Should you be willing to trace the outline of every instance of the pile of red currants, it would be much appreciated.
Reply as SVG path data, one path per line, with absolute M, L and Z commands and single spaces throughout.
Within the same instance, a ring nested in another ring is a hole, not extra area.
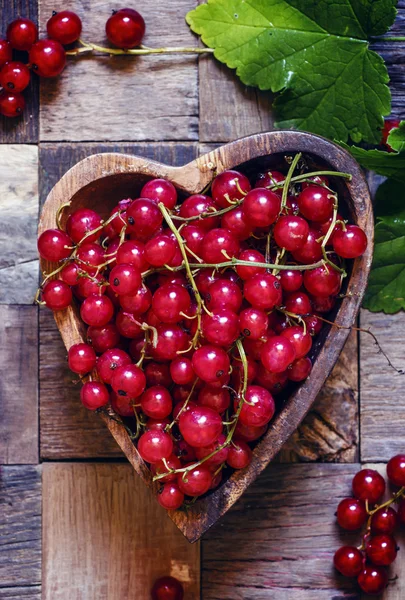
M 40 257 L 58 266 L 45 277 L 37 298 L 54 311 L 67 309 L 74 298 L 87 329 L 87 342 L 71 346 L 68 357 L 70 369 L 86 379 L 81 392 L 82 404 L 93 411 L 109 405 L 127 421 L 141 458 L 150 464 L 155 479 L 163 483 L 158 501 L 167 509 L 178 509 L 187 497 L 201 496 L 221 483 L 224 469 L 244 469 L 252 459 L 251 444 L 263 436 L 276 410 L 275 396 L 288 386 L 304 380 L 310 375 L 312 341 L 322 328 L 324 316 L 335 306 L 345 274 L 345 260 L 361 256 L 368 242 L 362 229 L 345 221 L 338 211 L 338 196 L 331 182 L 347 174 L 327 171 L 309 173 L 306 159 L 299 154 L 285 157 L 289 172 L 268 171 L 253 178 L 254 188 L 246 175 L 236 171 L 225 171 L 213 179 L 210 196 L 202 193 L 181 199 L 172 183 L 158 178 L 148 181 L 135 199 L 122 199 L 105 220 L 94 211 L 83 207 L 69 213 L 64 230 L 60 226 L 62 213 L 57 216 L 57 228 L 43 232 L 37 241 Z
M 352 484 L 353 498 L 345 498 L 339 503 L 337 511 L 337 521 L 342 528 L 349 531 L 357 531 L 365 526 L 366 530 L 363 536 L 362 543 L 359 547 L 349 546 L 343 546 L 336 551 L 334 558 L 335 567 L 343 575 L 349 577 L 356 577 L 359 585 L 364 592 L 371 595 L 380 595 L 388 584 L 387 568 L 396 559 L 398 548 L 393 534 L 400 524 L 405 524 L 405 455 L 396 455 L 387 463 L 387 475 L 391 484 L 400 488 L 391 499 L 380 505 L 379 504 L 385 492 L 386 486 L 384 478 L 376 471 L 371 469 L 363 469 L 354 476 Z M 391 506 L 394 502 L 398 502 L 397 511 Z
M 25 18 L 19 18 L 10 23 L 7 28 L 6 39 L 0 39 L 0 87 L 4 89 L 0 93 L 0 114 L 7 117 L 17 117 L 21 115 L 25 106 L 25 101 L 22 93 L 30 83 L 31 71 L 44 78 L 52 78 L 60 75 L 65 67 L 67 55 L 77 55 L 78 50 L 66 50 L 69 46 L 79 40 L 82 29 L 82 21 L 75 12 L 65 10 L 60 12 L 54 13 L 47 23 L 47 30 L 48 38 L 38 40 L 38 29 L 34 22 Z M 145 23 L 141 15 L 136 10 L 125 8 L 113 12 L 106 24 L 106 35 L 109 41 L 118 48 L 127 49 L 139 46 L 145 33 Z M 22 52 L 27 53 L 27 59 L 17 60 L 13 52 Z M 100 48 L 101 51 L 110 51 Z

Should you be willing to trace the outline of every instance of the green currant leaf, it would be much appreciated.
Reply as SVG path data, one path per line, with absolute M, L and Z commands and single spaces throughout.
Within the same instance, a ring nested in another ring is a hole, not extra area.
M 355 141 L 378 142 L 383 121 L 382 116 L 390 113 L 390 92 L 387 84 L 389 79 L 384 62 L 379 55 L 369 50 L 369 37 L 384 33 L 394 21 L 396 0 L 208 0 L 187 15 L 187 21 L 194 32 L 201 35 L 203 42 L 214 49 L 216 58 L 235 70 L 245 84 L 280 93 L 275 103 L 277 125 L 281 127 L 295 127 L 345 141 L 350 137 Z
M 384 176 L 393 178 L 397 181 L 401 181 L 405 184 L 405 151 L 399 152 L 389 152 L 378 150 L 367 150 L 354 146 L 349 146 L 345 143 L 339 142 L 342 147 L 349 151 L 361 166 L 369 170 L 375 171 L 377 173 Z M 391 133 L 387 142 L 391 144 Z
M 405 121 L 401 121 L 398 128 L 393 129 L 390 133 L 388 137 L 387 142 L 392 149 L 398 152 L 405 151 Z
M 397 181 L 388 180 L 379 187 L 376 196 L 376 213 L 377 223 L 375 227 L 375 247 L 372 267 L 369 282 L 364 301 L 364 307 L 374 312 L 382 311 L 388 314 L 395 313 L 405 308 L 405 192 L 403 184 Z

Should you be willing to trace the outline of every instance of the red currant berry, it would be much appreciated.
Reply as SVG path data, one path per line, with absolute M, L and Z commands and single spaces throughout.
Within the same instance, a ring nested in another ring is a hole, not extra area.
M 158 335 L 156 347 L 152 348 L 151 352 L 154 358 L 161 360 L 172 360 L 177 357 L 177 353 L 187 349 L 189 342 L 189 337 L 185 331 L 180 327 L 176 325 L 166 324 L 161 324 L 157 326 Z
M 255 380 L 255 383 L 266 389 L 273 395 L 280 393 L 284 388 L 288 382 L 287 371 L 280 373 L 272 373 L 263 368 L 258 370 Z M 307 360 L 305 359 L 299 359 L 302 360 Z M 291 366 L 288 371 L 289 372 Z
M 263 274 L 263 268 L 261 267 L 238 265 L 236 268 L 236 272 L 242 280 L 247 280 L 259 274 Z M 264 255 L 257 251 L 252 249 L 248 249 L 241 252 L 238 258 L 239 261 L 245 261 L 253 263 L 265 263 L 265 259 Z
M 111 406 L 116 413 L 122 416 L 127 417 L 134 417 L 134 410 L 133 399 L 117 395 L 113 390 L 110 397 Z
M 145 238 L 149 238 L 158 231 L 162 224 L 162 215 L 158 207 L 154 201 L 147 199 L 140 198 L 132 202 L 126 212 L 126 216 L 128 224 L 128 232 L 132 233 Z
M 269 188 L 279 183 L 284 182 L 285 178 L 285 175 L 278 171 L 267 171 L 258 175 L 255 184 L 254 188 Z M 274 190 L 275 193 L 282 195 L 282 189 L 281 187 Z
M 152 301 L 152 309 L 158 319 L 164 323 L 176 323 L 181 320 L 182 316 L 180 313 L 186 313 L 190 306 L 191 300 L 187 290 L 179 285 L 166 284 L 158 289 L 153 296 Z
M 361 228 L 355 225 L 346 225 L 344 230 L 340 228 L 335 231 L 332 237 L 333 248 L 337 255 L 347 259 L 353 259 L 363 255 L 367 247 L 367 236 Z
M 76 259 L 81 269 L 93 276 L 96 275 L 98 269 L 97 268 L 105 262 L 105 256 L 102 247 L 97 244 L 93 243 L 85 243 L 79 247 L 76 254 Z
M 180 490 L 176 484 L 172 483 L 166 483 L 161 489 L 158 494 L 158 501 L 161 506 L 167 510 L 175 510 L 181 507 L 184 501 L 184 494 Z M 159 596 L 156 597 L 159 598 Z
M 305 218 L 312 221 L 320 222 L 324 222 L 332 215 L 334 202 L 334 195 L 326 188 L 319 186 L 309 186 L 304 189 L 298 197 L 298 203 L 300 211 Z
M 120 310 L 116 316 L 115 323 L 120 334 L 124 337 L 131 339 L 138 339 L 142 334 L 141 323 L 137 321 L 135 317 L 129 313 L 126 313 Z
M 346 498 L 339 503 L 337 511 L 337 520 L 339 525 L 344 529 L 351 531 L 359 529 L 364 525 L 367 519 L 368 515 L 363 501 L 356 499 Z
M 116 347 L 120 340 L 120 335 L 115 324 L 111 323 L 103 326 L 90 326 L 87 330 L 87 342 L 92 345 L 94 349 L 97 353 L 102 353 L 109 349 Z
M 389 566 L 396 559 L 397 551 L 397 547 L 395 539 L 390 535 L 383 534 L 381 535 L 376 535 L 371 537 L 367 540 L 365 549 L 367 558 L 373 565 L 380 566 Z
M 265 388 L 255 385 L 248 386 L 245 394 L 246 402 L 243 403 L 239 419 L 244 425 L 256 427 L 260 427 L 267 424 L 273 417 L 275 410 L 275 405 L 274 400 L 270 393 Z M 239 399 L 235 402 L 238 403 Z
M 312 296 L 311 298 L 311 302 L 313 310 L 318 313 L 326 313 L 332 310 L 337 300 L 333 296 L 328 297 L 324 297 Z
M 321 241 L 319 241 L 319 233 L 315 230 L 310 228 L 307 239 L 304 245 L 300 248 L 292 252 L 293 258 L 298 262 L 304 264 L 308 264 L 316 262 L 321 259 L 322 255 L 322 250 Z
M 240 288 L 236 283 L 227 279 L 221 278 L 212 283 L 209 287 L 206 296 L 207 307 L 211 310 L 222 308 L 226 308 L 238 313 L 241 306 L 243 298 Z
M 399 454 L 390 459 L 387 465 L 387 475 L 389 480 L 395 485 L 399 487 L 405 486 L 405 454 Z
M 234 439 L 230 445 L 227 459 L 227 463 L 231 468 L 236 469 L 242 469 L 249 465 L 251 461 L 252 457 L 252 451 L 248 445 L 242 440 Z
M 238 421 L 237 425 L 235 429 L 235 438 L 248 442 L 252 442 L 262 437 L 266 431 L 267 426 L 258 427 L 248 426 L 239 421 Z
M 281 373 L 286 370 L 291 363 L 296 359 L 296 351 L 294 346 L 287 338 L 280 336 L 274 336 L 267 340 L 263 346 L 261 353 L 261 361 L 264 367 L 269 371 L 273 373 Z
M 72 249 L 72 239 L 65 233 L 58 229 L 50 229 L 43 232 L 39 238 L 37 245 L 40 256 L 45 260 L 52 262 L 58 262 L 70 256 Z
M 25 102 L 24 98 L 21 93 L 15 92 L 7 92 L 3 90 L 0 94 L 0 114 L 8 118 L 12 118 L 19 117 L 22 113 L 25 107 Z
M 323 175 L 316 175 L 307 179 L 309 180 L 305 182 L 302 182 L 302 189 L 304 189 L 311 186 L 315 184 L 320 186 L 329 187 L 329 181 L 327 177 Z
M 218 389 L 208 385 L 205 385 L 200 391 L 198 397 L 198 404 L 201 406 L 209 407 L 220 414 L 224 413 L 230 406 L 230 395 L 228 390 L 221 388 Z
M 377 567 L 369 565 L 366 565 L 360 574 L 357 579 L 359 585 L 363 592 L 367 594 L 374 595 L 378 595 L 382 593 L 388 584 L 388 576 L 386 570 L 382 567 Z
M 0 72 L 0 85 L 6 90 L 16 92 L 21 92 L 29 85 L 30 79 L 30 72 L 27 66 L 23 63 L 15 61 L 12 61 L 3 66 Z
M 240 241 L 244 241 L 251 237 L 252 232 L 252 228 L 247 222 L 244 215 L 243 211 L 241 207 L 237 207 L 223 215 L 221 221 L 221 227 L 231 232 L 234 237 Z
M 201 460 L 205 459 L 204 464 L 209 467 L 216 467 L 227 461 L 229 450 L 229 446 L 226 446 L 220 449 L 219 448 L 224 445 L 225 441 L 225 435 L 221 434 L 216 441 L 211 444 L 207 446 L 195 448 L 197 459 Z M 212 454 L 214 455 L 209 458 L 207 458 Z
M 370 525 L 372 534 L 385 534 L 389 535 L 393 534 L 399 523 L 398 513 L 391 507 L 384 507 L 377 510 L 372 516 Z
M 377 471 L 370 469 L 363 469 L 354 476 L 352 484 L 353 494 L 355 497 L 361 500 L 367 500 L 371 504 L 375 504 L 383 497 L 385 490 L 385 480 Z
M 71 11 L 65 10 L 58 12 L 54 12 L 52 16 L 47 23 L 47 31 L 48 37 L 59 42 L 63 45 L 71 44 L 78 40 L 81 34 L 82 28 L 82 22 L 78 15 Z
M 1 67 L 7 63 L 7 62 L 12 61 L 12 49 L 11 44 L 7 40 L 1 39 L 0 40 L 0 67 Z
M 124 396 L 128 396 L 132 398 L 136 398 L 141 395 L 145 388 L 146 384 L 146 379 L 143 371 L 135 365 L 128 364 L 120 367 L 114 371 L 111 380 L 111 385 L 114 391 L 119 395 Z
M 170 374 L 173 381 L 175 383 L 178 385 L 186 385 L 192 383 L 195 379 L 195 374 L 192 365 L 191 360 L 187 358 L 182 357 L 178 357 L 173 360 L 170 365 Z
M 242 311 L 239 316 L 239 325 L 241 333 L 245 336 L 255 340 L 262 338 L 265 334 L 268 328 L 268 316 L 264 311 L 251 307 L 253 308 L 248 308 Z
M 47 281 L 42 292 L 42 298 L 48 308 L 54 311 L 66 309 L 72 303 L 72 292 L 70 287 L 62 281 L 58 280 Z
M 214 443 L 220 436 L 222 429 L 222 421 L 220 416 L 216 411 L 204 406 L 196 406 L 191 410 L 185 411 L 180 415 L 179 424 L 180 431 L 185 441 L 195 448 L 204 447 Z
M 303 357 L 294 361 L 288 368 L 286 373 L 290 381 L 299 382 L 305 380 L 309 375 L 312 369 L 312 365 L 311 360 L 307 357 Z
M 192 366 L 197 376 L 204 381 L 208 383 L 216 382 L 229 372 L 230 362 L 228 354 L 221 348 L 210 345 L 205 345 L 195 351 L 192 358 Z
M 275 240 L 279 247 L 284 248 L 289 251 L 294 251 L 300 249 L 306 242 L 309 232 L 309 226 L 306 220 L 298 216 L 290 215 L 292 216 L 284 216 L 279 219 L 276 224 L 273 232 Z
M 273 192 L 264 188 L 255 188 L 247 194 L 243 201 L 242 207 L 245 221 L 252 227 L 267 227 L 276 221 L 280 212 L 281 204 L 280 196 Z
M 93 326 L 104 326 L 111 320 L 114 314 L 114 308 L 110 299 L 103 295 L 91 295 L 83 301 L 80 310 L 80 314 L 83 321 L 87 324 Z
M 164 461 L 160 461 L 151 465 L 151 470 L 154 475 L 161 475 L 168 474 L 158 480 L 162 483 L 176 482 L 177 478 L 177 473 L 172 473 L 169 471 L 180 469 L 182 465 L 180 459 L 173 453 L 169 458 Z
M 66 64 L 66 53 L 62 45 L 58 41 L 52 40 L 40 40 L 31 47 L 29 54 L 29 58 L 32 68 L 40 77 L 47 78 L 55 77 L 61 74 Z
M 107 20 L 106 27 L 106 33 L 107 37 L 111 43 L 119 48 L 130 49 L 138 46 L 141 44 L 145 31 L 145 22 L 142 16 L 135 10 L 128 8 L 124 8 L 113 13 L 111 17 Z
M 131 358 L 126 352 L 118 348 L 114 348 L 105 351 L 97 360 L 97 371 L 100 378 L 104 383 L 110 384 L 114 373 L 120 367 L 131 364 Z
M 279 275 L 282 289 L 288 292 L 293 292 L 297 291 L 301 288 L 303 281 L 303 275 L 300 271 L 296 270 L 282 270 Z
M 225 347 L 227 348 L 237 340 L 239 333 L 239 319 L 236 313 L 226 308 L 221 308 L 216 310 L 210 315 L 204 314 L 202 318 L 202 336 L 211 344 Z
M 111 288 L 116 294 L 125 295 L 136 294 L 142 283 L 142 279 L 139 270 L 128 264 L 119 264 L 112 269 L 109 277 L 109 281 Z
M 161 267 L 170 263 L 174 256 L 176 251 L 176 242 L 167 235 L 161 234 L 156 236 L 147 242 L 145 248 L 145 258 L 149 264 L 155 267 Z
M 152 179 L 144 185 L 139 196 L 142 198 L 147 198 L 158 203 L 162 202 L 167 209 L 172 210 L 176 206 L 177 200 L 177 193 L 176 189 L 172 183 L 164 179 Z
M 280 304 L 281 304 L 282 294 L 281 286 L 279 281 L 273 274 L 262 272 L 245 281 L 244 286 L 244 294 L 247 301 L 255 308 L 263 310 L 269 310 Z
M 319 334 L 323 326 L 323 324 L 321 320 L 318 316 L 314 315 L 312 315 L 304 317 L 305 324 L 306 322 L 307 329 L 311 336 L 313 337 Z
M 69 367 L 73 372 L 78 374 L 83 375 L 91 371 L 95 367 L 97 358 L 94 349 L 90 345 L 83 343 L 73 344 L 69 349 L 68 354 L 68 361 Z
M 218 210 L 218 208 L 214 201 L 209 197 L 201 194 L 197 194 L 189 197 L 181 204 L 180 209 L 179 216 L 183 218 L 188 219 L 201 215 L 201 218 L 190 221 L 191 224 L 205 231 L 210 231 L 210 230 L 218 227 L 220 221 L 219 217 L 206 217 L 202 218 L 202 216 Z
M 13 49 L 23 51 L 28 51 L 36 41 L 38 37 L 38 33 L 37 26 L 31 20 L 24 18 L 19 18 L 9 23 L 7 30 L 7 38 Z
M 398 128 L 400 124 L 401 121 L 399 119 L 395 119 L 389 118 L 391 119 L 386 119 L 384 122 L 384 126 L 382 131 L 382 135 L 381 144 L 385 146 L 389 152 L 393 151 L 392 147 L 387 143 L 388 138 L 392 130 Z
M 71 286 L 77 285 L 80 281 L 80 277 L 81 271 L 76 263 L 73 262 L 66 264 L 66 265 L 60 272 L 60 278 L 66 283 Z
M 170 373 L 169 367 L 167 364 L 163 364 L 154 362 L 149 362 L 146 366 L 144 370 L 147 382 L 147 386 L 162 385 L 160 386 L 169 387 L 172 383 L 172 379 Z
M 87 409 L 92 410 L 96 410 L 101 407 L 106 405 L 109 401 L 109 394 L 108 390 L 105 385 L 99 382 L 93 381 L 87 381 L 83 386 L 80 393 L 81 402 Z
M 173 451 L 173 442 L 170 436 L 162 430 L 149 430 L 142 434 L 138 442 L 138 452 L 143 460 L 149 463 L 156 463 L 164 459 L 168 459 L 171 455 Z
M 145 258 L 144 253 L 144 244 L 138 241 L 132 240 L 128 240 L 121 245 L 117 250 L 116 261 L 117 264 L 130 264 L 142 272 L 147 270 L 148 264 Z
M 250 191 L 251 188 L 249 180 L 242 174 L 236 171 L 228 170 L 218 175 L 212 183 L 212 195 L 215 202 L 219 207 L 224 208 L 228 206 L 233 202 L 242 199 L 246 193 Z
M 304 276 L 304 284 L 309 293 L 315 296 L 323 298 L 335 295 L 339 292 L 341 284 L 341 278 L 340 273 L 330 266 L 325 265 L 312 270 L 305 271 Z
M 171 396 L 168 390 L 162 386 L 151 386 L 142 395 L 140 399 L 142 410 L 147 416 L 156 419 L 163 419 L 168 416 L 169 416 L 172 411 L 173 405 Z
M 239 251 L 239 242 L 228 230 L 217 228 L 210 231 L 205 235 L 204 242 L 201 253 L 201 257 L 206 263 L 213 264 L 221 263 L 230 259 L 233 257 L 238 255 Z
M 199 496 L 205 494 L 210 488 L 212 484 L 212 474 L 209 468 L 203 464 L 198 466 L 197 466 L 187 473 L 178 473 L 177 484 L 179 488 L 185 495 L 192 496 Z
M 96 242 L 101 232 L 99 231 L 91 235 L 86 235 L 90 232 L 101 226 L 102 221 L 101 217 L 93 210 L 85 208 L 81 208 L 70 214 L 66 224 L 66 231 L 71 238 L 76 244 L 82 241 L 85 235 L 86 237 L 86 243 L 91 243 Z
M 291 342 L 295 349 L 296 355 L 296 359 L 299 359 L 307 355 L 312 345 L 312 338 L 308 332 L 304 332 L 303 328 L 299 326 L 292 326 L 284 330 L 284 331 L 280 334 Z
M 131 295 L 124 295 L 119 298 L 120 305 L 125 312 L 128 312 L 134 315 L 140 315 L 146 312 L 150 308 L 152 300 L 152 295 L 150 291 L 146 286 L 142 286 L 137 290 L 135 294 Z
M 363 569 L 364 559 L 363 554 L 356 547 L 348 546 L 343 546 L 337 550 L 334 556 L 334 566 L 340 573 L 346 577 L 357 577 Z

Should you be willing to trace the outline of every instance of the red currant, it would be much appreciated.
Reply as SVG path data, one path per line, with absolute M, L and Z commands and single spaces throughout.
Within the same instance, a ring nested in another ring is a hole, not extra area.
M 363 592 L 367 594 L 374 595 L 378 595 L 382 593 L 388 584 L 388 575 L 386 571 L 383 567 L 378 567 L 366 565 L 360 574 L 357 579 L 359 585 Z
M 97 360 L 97 371 L 100 378 L 104 383 L 110 384 L 115 371 L 120 367 L 131 364 L 131 358 L 125 351 L 118 348 L 114 348 L 105 351 Z
M 250 191 L 251 188 L 250 183 L 246 176 L 236 171 L 228 170 L 218 175 L 212 183 L 212 195 L 215 202 L 219 207 L 224 208 L 233 202 L 242 199 L 245 194 Z
M 364 559 L 363 554 L 356 547 L 350 546 L 343 546 L 337 550 L 334 556 L 334 566 L 340 573 L 346 577 L 356 577 L 363 571 Z
M 355 497 L 361 500 L 367 500 L 371 505 L 376 503 L 383 497 L 385 490 L 385 480 L 377 471 L 370 469 L 363 469 L 354 476 L 352 484 L 353 493 Z
M 106 27 L 106 33 L 107 37 L 112 44 L 120 48 L 129 49 L 139 46 L 141 44 L 145 31 L 145 22 L 142 16 L 137 11 L 130 8 L 126 8 L 113 12 L 112 16 L 107 20 Z
M 17 92 L 21 92 L 29 85 L 30 79 L 30 72 L 27 66 L 23 63 L 15 61 L 11 61 L 2 67 L 0 73 L 0 85 L 6 90 Z
M 387 475 L 390 481 L 395 485 L 399 487 L 405 486 L 405 455 L 399 454 L 390 459 L 387 465 Z
M 171 396 L 169 392 L 165 387 L 158 385 L 154 386 L 148 387 L 142 395 L 140 399 L 142 410 L 148 417 L 155 419 L 163 419 L 172 413 L 173 404 Z
M 341 277 L 339 272 L 329 265 L 325 265 L 312 270 L 305 271 L 304 276 L 304 283 L 305 287 L 309 293 L 315 296 L 323 298 L 335 295 L 339 292 L 341 284 Z
M 305 218 L 312 221 L 320 222 L 324 222 L 332 215 L 334 202 L 334 195 L 327 189 L 320 186 L 311 185 L 303 189 L 298 198 L 298 204 L 300 211 Z
M 47 23 L 47 31 L 48 37 L 59 42 L 63 45 L 71 44 L 78 40 L 81 34 L 82 28 L 82 22 L 78 15 L 71 11 L 65 10 L 58 12 L 53 12 L 52 16 Z
M 19 18 L 9 23 L 7 30 L 7 39 L 14 50 L 28 51 L 36 41 L 38 37 L 38 32 L 37 27 L 33 21 L 25 18 Z
M 229 372 L 230 362 L 228 354 L 221 348 L 210 345 L 205 345 L 195 351 L 192 357 L 192 366 L 197 376 L 204 381 L 208 383 L 216 382 Z
M 69 349 L 68 354 L 68 360 L 69 368 L 74 372 L 81 375 L 88 373 L 95 367 L 97 358 L 94 349 L 90 345 L 83 343 L 73 344 Z
M 212 484 L 212 474 L 209 468 L 203 464 L 197 466 L 187 473 L 178 473 L 177 484 L 179 488 L 185 495 L 192 496 L 199 496 L 205 494 L 210 488 Z
M 363 501 L 356 499 L 346 498 L 339 503 L 337 511 L 337 520 L 339 525 L 344 529 L 351 531 L 359 529 L 364 525 L 367 519 L 368 515 Z
M 61 74 L 66 64 L 66 53 L 62 45 L 58 41 L 52 40 L 40 40 L 31 47 L 29 54 L 29 58 L 32 68 L 40 77 L 47 78 L 52 78 Z
M 287 338 L 280 336 L 274 336 L 267 340 L 263 346 L 261 354 L 261 360 L 264 367 L 269 371 L 273 373 L 281 373 L 286 370 L 291 363 L 296 359 L 296 351 L 294 345 Z
M 277 220 L 281 206 L 281 201 L 279 195 L 271 191 L 264 188 L 255 188 L 247 194 L 243 201 L 242 207 L 245 221 L 252 227 L 267 227 L 272 224 Z
M 236 469 L 242 469 L 249 465 L 251 461 L 252 457 L 252 451 L 248 445 L 243 440 L 239 440 L 235 439 L 230 446 L 227 459 L 227 463 L 231 468 Z
M 104 326 L 112 319 L 114 312 L 114 308 L 110 299 L 103 295 L 91 295 L 83 301 L 80 310 L 80 314 L 83 321 L 87 324 L 93 326 Z
M 246 402 L 243 403 L 239 418 L 242 424 L 255 427 L 260 427 L 267 424 L 273 417 L 275 410 L 275 405 L 274 400 L 270 393 L 265 388 L 255 385 L 251 385 L 247 387 L 245 396 Z
M 371 537 L 367 540 L 365 549 L 367 558 L 373 565 L 380 566 L 389 566 L 396 559 L 397 551 L 397 547 L 395 539 L 390 535 L 383 534 L 377 535 Z
M 176 206 L 177 200 L 177 191 L 173 184 L 169 181 L 162 179 L 152 179 L 144 185 L 140 193 L 140 197 L 151 199 L 157 203 L 162 202 L 168 210 L 172 210 Z
M 371 529 L 371 533 L 376 534 L 386 534 L 390 535 L 393 534 L 399 523 L 398 513 L 391 507 L 384 507 L 377 510 L 372 516 L 370 525 Z
M 273 308 L 277 305 L 281 304 L 282 294 L 281 286 L 279 280 L 273 275 L 263 271 L 244 282 L 244 293 L 246 300 L 256 308 L 263 310 L 269 310 Z
M 90 326 L 87 330 L 87 342 L 92 345 L 94 349 L 97 353 L 102 353 L 109 349 L 116 347 L 120 340 L 120 335 L 115 324 L 111 323 L 102 326 Z
M 50 229 L 43 232 L 39 238 L 37 245 L 40 256 L 45 260 L 52 262 L 58 262 L 70 256 L 72 248 L 72 239 L 65 233 L 58 229 Z
M 92 410 L 96 410 L 108 404 L 109 400 L 109 394 L 108 390 L 105 385 L 99 382 L 93 381 L 87 381 L 83 386 L 81 390 L 80 396 L 82 403 L 87 409 Z
M 306 220 L 298 216 L 290 215 L 292 216 L 284 216 L 279 219 L 276 224 L 273 232 L 275 240 L 279 247 L 284 248 L 289 251 L 294 251 L 300 249 L 306 242 L 309 232 L 309 226 Z
M 70 287 L 62 281 L 58 280 L 47 281 L 43 289 L 42 297 L 47 307 L 54 311 L 66 309 L 72 303 L 72 292 Z
M 347 259 L 353 259 L 363 255 L 367 247 L 367 236 L 361 228 L 355 225 L 345 225 L 345 229 L 338 228 L 334 233 L 332 237 L 333 248 L 337 255 Z
M 238 255 L 239 251 L 239 242 L 228 230 L 217 228 L 210 231 L 205 235 L 204 242 L 201 253 L 201 257 L 206 263 L 213 264 L 221 263 L 230 259 L 233 257 Z
M 7 62 L 12 61 L 12 48 L 10 42 L 6 40 L 2 39 L 0 39 L 0 67 L 1 67 L 7 63 Z
M 149 430 L 142 434 L 138 442 L 138 452 L 143 460 L 149 463 L 156 463 L 170 457 L 173 451 L 173 442 L 170 436 L 162 430 Z

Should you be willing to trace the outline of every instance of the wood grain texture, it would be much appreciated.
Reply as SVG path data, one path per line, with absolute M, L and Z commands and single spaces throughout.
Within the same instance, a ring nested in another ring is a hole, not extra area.
M 362 461 L 388 461 L 395 453 L 404 452 L 405 444 L 405 431 L 403 426 L 405 419 L 405 407 L 403 402 L 405 390 L 405 375 L 398 374 L 390 367 L 371 337 L 363 332 L 360 337 L 360 376 L 361 386 L 360 390 L 361 398 L 361 455 Z M 376 335 L 381 346 L 395 366 L 400 369 L 405 369 L 404 346 L 403 342 L 405 333 L 405 316 L 402 311 L 396 315 L 388 315 L 362 310 L 360 320 L 362 328 L 369 329 Z
M 0 115 L 0 144 L 27 143 L 35 143 L 38 141 L 39 121 L 39 77 L 32 75 L 30 84 L 27 89 L 23 92 L 26 103 L 26 105 L 22 118 L 6 118 Z M 0 0 L 0 35 L 5 37 L 5 33 L 8 25 L 11 21 L 19 17 L 24 17 L 32 19 L 36 24 L 38 21 L 38 0 Z M 26 53 L 22 52 L 15 57 L 27 63 Z
M 262 92 L 256 88 L 248 87 L 243 84 L 232 70 L 215 60 L 210 56 L 202 56 L 199 60 L 199 93 L 200 105 L 199 138 L 200 142 L 225 142 L 256 133 L 273 130 L 273 119 L 271 111 L 272 95 L 267 92 Z
M 334 515 L 338 502 L 350 492 L 351 479 L 359 465 L 305 464 L 271 465 L 218 524 L 204 538 L 202 544 L 202 600 L 302 600 L 359 600 L 359 595 L 352 580 L 339 576 L 334 570 L 332 561 L 335 550 L 343 543 L 353 543 L 357 537 L 352 534 L 342 534 L 337 525 Z
M 41 585 L 34 585 L 30 586 L 22 587 L 18 586 L 9 588 L 0 588 L 0 600 L 41 600 Z
M 299 151 L 310 154 L 315 169 L 325 165 L 330 168 L 352 174 L 352 181 L 336 182 L 337 190 L 352 219 L 365 230 L 369 243 L 366 253 L 354 262 L 347 284 L 346 295 L 337 309 L 335 320 L 342 328 L 324 328 L 313 351 L 314 364 L 310 377 L 291 393 L 266 434 L 254 450 L 251 465 L 245 470 L 233 473 L 227 481 L 210 495 L 197 501 L 187 512 L 178 511 L 170 514 L 174 521 L 190 541 L 195 541 L 230 507 L 277 453 L 302 420 L 334 365 L 349 333 L 349 328 L 354 322 L 366 284 L 371 258 L 373 232 L 370 198 L 364 178 L 352 157 L 337 146 L 319 137 L 300 132 L 284 131 L 252 136 L 221 147 L 181 168 L 171 167 L 137 157 L 115 154 L 98 154 L 84 160 L 69 171 L 56 185 L 49 194 L 42 211 L 39 227 L 39 233 L 54 225 L 56 213 L 61 205 L 70 202 L 69 208 L 64 211 L 62 221 L 79 206 L 97 207 L 101 214 L 107 214 L 118 200 L 139 190 L 147 178 L 156 177 L 168 178 L 181 190 L 197 194 L 212 180 L 214 171 L 218 172 L 242 165 L 246 173 L 264 168 L 278 168 L 284 154 Z M 54 312 L 55 319 L 67 348 L 85 339 L 85 332 L 75 304 L 64 311 Z M 108 427 L 130 462 L 147 484 L 153 486 L 150 472 L 140 458 L 124 427 L 106 418 Z M 51 265 L 42 260 L 42 269 L 48 273 Z
M 38 462 L 38 331 L 37 308 L 33 306 L 0 306 L 0 384 L 0 464 L 34 464 Z
M 137 600 L 150 600 L 150 588 L 156 578 L 169 574 L 181 580 L 186 590 L 186 597 L 194 600 L 199 597 L 200 553 L 198 544 L 190 546 L 173 524 L 129 465 L 119 464 L 48 464 L 43 466 L 43 600 L 117 600 L 133 598 Z
M 120 449 L 98 416 L 82 407 L 79 398 L 79 388 L 74 375 L 68 368 L 66 358 L 66 351 L 51 312 L 46 310 L 40 310 L 40 407 L 41 437 L 40 451 L 41 457 L 52 460 L 74 458 L 112 458 L 122 456 Z M 42 203 L 53 186 L 67 170 L 80 160 L 97 152 L 113 152 L 132 153 L 170 164 L 184 164 L 195 158 L 197 151 L 196 144 L 135 144 L 125 145 L 105 144 L 101 145 L 89 144 L 42 144 L 40 150 L 40 195 Z
M 0 209 L 1 213 L 0 230 L 0 245 L 2 249 L 0 260 L 0 304 L 32 304 L 38 284 L 38 259 L 36 239 L 36 234 L 38 218 L 38 147 L 29 145 L 6 145 L 0 145 Z
M 312 408 L 302 423 L 283 447 L 278 457 L 281 462 L 311 461 L 320 460 L 330 462 L 355 462 L 358 458 L 359 427 L 358 384 L 358 346 L 357 333 L 352 331 L 335 367 L 320 392 Z
M 58 79 L 41 81 L 40 141 L 149 140 L 195 140 L 198 136 L 198 81 L 197 58 L 193 55 L 131 57 L 131 56 L 112 57 L 101 55 L 94 57 L 70 58 L 66 68 Z M 163 0 L 145 0 L 138 7 L 145 19 L 147 30 L 143 43 L 152 47 L 197 45 L 195 40 L 184 20 L 186 13 L 196 6 L 195 0 L 178 0 L 174 3 L 168 3 Z M 96 10 L 93 3 L 84 3 L 80 0 L 70 0 L 69 9 L 77 12 L 83 21 L 82 39 L 105 45 L 105 23 L 112 9 L 122 8 L 122 4 L 108 0 L 98 0 Z M 66 9 L 65 0 L 39 0 L 40 23 L 43 27 L 52 11 Z
M 28 598 L 32 600 L 39 598 L 38 592 L 41 581 L 41 475 L 39 467 L 23 466 L 2 466 L 0 470 L 0 598 Z M 21 589 L 21 596 L 16 592 Z

